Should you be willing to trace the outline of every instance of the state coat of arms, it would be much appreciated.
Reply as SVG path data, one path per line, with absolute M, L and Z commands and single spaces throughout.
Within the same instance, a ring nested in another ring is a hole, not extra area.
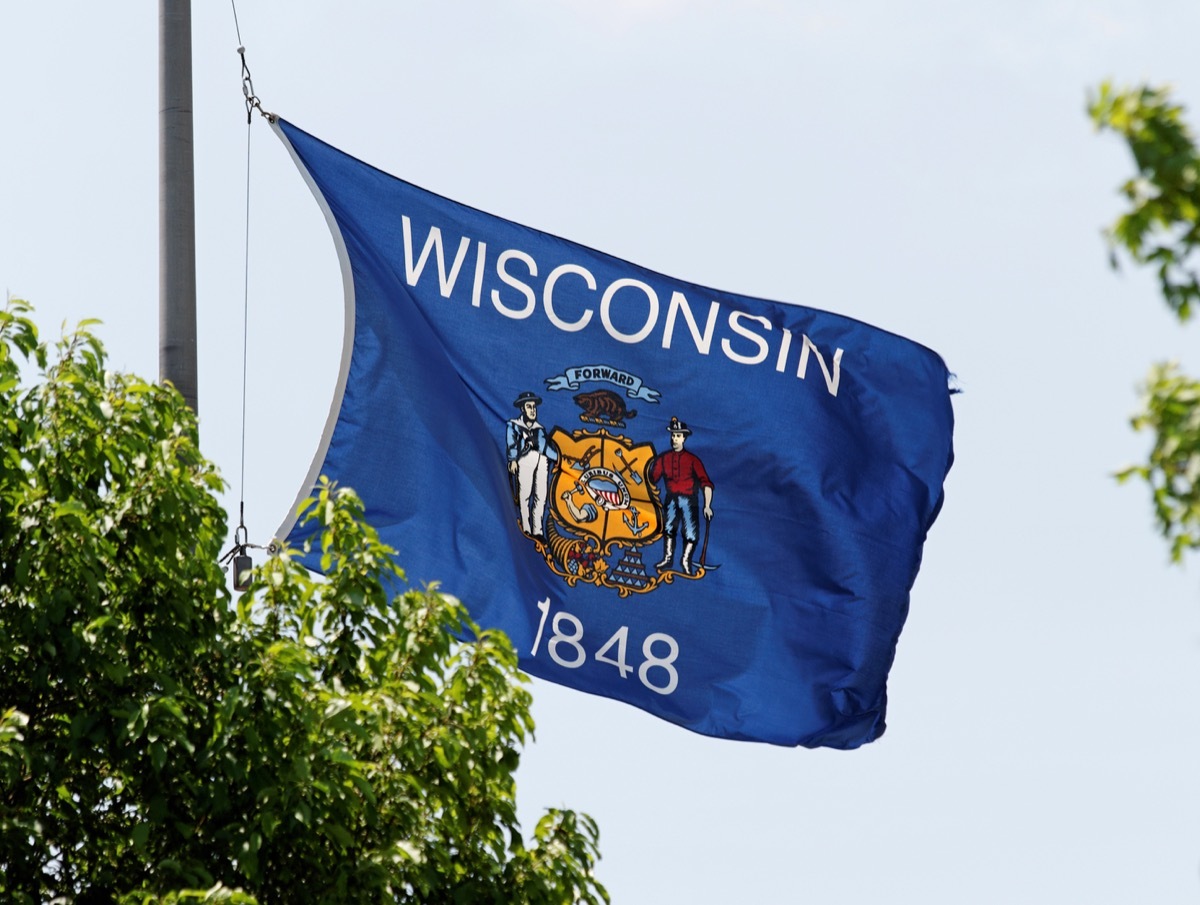
M 537 418 L 544 399 L 532 392 L 521 393 L 513 403 L 520 413 L 507 423 L 506 444 L 508 467 L 522 531 L 535 541 L 549 568 L 572 586 L 582 583 L 612 588 L 622 597 L 651 590 L 678 577 L 697 580 L 714 567 L 706 562 L 713 485 L 699 457 L 683 447 L 691 433 L 685 422 L 673 417 L 665 427 L 671 447 L 659 454 L 653 442 L 636 440 L 616 432 L 638 415 L 615 391 L 599 389 L 573 395 L 585 428 L 569 430 L 558 425 L 548 431 Z M 576 368 L 546 382 L 550 390 L 578 388 L 580 380 L 604 380 L 625 386 L 627 395 L 657 403 L 657 392 L 645 387 L 638 378 L 614 368 Z M 705 519 L 703 545 L 698 548 L 701 516 Z

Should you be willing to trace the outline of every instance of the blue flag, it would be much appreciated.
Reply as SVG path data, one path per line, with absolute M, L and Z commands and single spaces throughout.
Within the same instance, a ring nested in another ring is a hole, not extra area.
M 946 365 L 928 348 L 850 318 L 688 283 L 440 197 L 366 165 L 281 120 L 274 125 L 326 213 L 343 268 L 346 309 L 345 349 L 330 418 L 302 497 L 321 473 L 359 492 L 371 521 L 415 583 L 433 582 L 464 601 L 476 622 L 508 633 L 528 674 L 629 703 L 701 734 L 789 745 L 856 748 L 883 733 L 887 682 L 927 533 L 942 504 L 944 479 L 952 460 L 952 411 Z M 299 548 L 310 536 L 292 517 L 277 534 Z

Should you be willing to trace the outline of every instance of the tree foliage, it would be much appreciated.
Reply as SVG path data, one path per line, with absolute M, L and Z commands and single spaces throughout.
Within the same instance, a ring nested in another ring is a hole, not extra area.
M 1137 172 L 1118 189 L 1130 206 L 1106 232 L 1116 267 L 1120 251 L 1136 263 L 1154 268 L 1162 297 L 1181 322 L 1189 320 L 1200 297 L 1196 260 L 1200 244 L 1200 155 L 1182 106 L 1172 101 L 1169 90 L 1145 85 L 1120 89 L 1106 82 L 1089 98 L 1088 110 L 1098 130 L 1115 132 L 1129 147 Z M 1119 479 L 1141 478 L 1151 490 L 1157 526 L 1170 546 L 1172 559 L 1179 562 L 1187 551 L 1200 547 L 1200 383 L 1184 374 L 1175 362 L 1156 363 L 1143 385 L 1143 409 L 1132 418 L 1134 429 L 1151 431 L 1155 439 L 1147 461 L 1118 472 Z
M 1118 189 L 1129 204 L 1129 210 L 1119 216 L 1107 232 L 1110 244 L 1128 254 L 1133 261 L 1155 268 L 1163 298 L 1182 322 L 1188 320 L 1200 295 L 1195 256 L 1200 245 L 1200 154 L 1184 117 L 1184 108 L 1172 101 L 1168 90 L 1146 86 L 1118 90 L 1106 81 L 1088 102 L 1089 112 L 1097 128 L 1114 132 L 1127 143 L 1137 172 Z
M 474 625 L 460 602 L 433 589 L 411 589 L 349 489 L 322 484 L 303 516 L 319 523 L 325 581 L 315 580 L 284 551 L 256 571 L 249 591 L 232 601 L 217 562 L 226 522 L 215 496 L 222 481 L 198 450 L 195 419 L 176 391 L 106 369 L 103 347 L 85 324 L 59 342 L 53 359 L 22 302 L 12 300 L 0 315 L 0 411 L 3 415 L 0 503 L 0 899 L 7 902 L 238 903 L 331 902 L 607 902 L 592 870 L 598 858 L 596 825 L 586 816 L 552 809 L 540 820 L 528 845 L 517 824 L 514 775 L 522 744 L 531 734 L 530 697 L 507 638 Z M 39 376 L 30 388 L 21 379 L 31 369 Z

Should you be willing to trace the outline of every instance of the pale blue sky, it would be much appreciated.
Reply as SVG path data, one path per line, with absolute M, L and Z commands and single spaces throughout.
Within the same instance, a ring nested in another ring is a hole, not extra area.
M 1200 371 L 1195 332 L 1171 321 L 1146 274 L 1109 272 L 1099 230 L 1119 210 L 1114 188 L 1131 167 L 1115 138 L 1094 135 L 1084 113 L 1085 91 L 1104 77 L 1172 83 L 1200 117 L 1200 7 L 1186 2 L 707 2 L 680 0 L 312 3 L 238 0 L 242 36 L 263 106 L 350 153 L 435 192 L 704 285 L 831 309 L 910 337 L 940 352 L 959 377 L 957 455 L 941 517 L 931 532 L 891 677 L 888 734 L 857 752 L 791 750 L 701 738 L 622 705 L 536 682 L 538 735 L 518 774 L 523 818 L 530 826 L 545 805 L 588 810 L 602 826 L 601 876 L 619 905 L 668 902 L 1193 903 L 1200 894 L 1200 599 L 1196 568 L 1170 569 L 1141 489 L 1117 487 L 1109 475 L 1147 445 L 1125 426 L 1150 361 L 1176 357 Z M 155 5 L 75 2 L 0 5 L 0 287 L 35 302 L 44 328 L 96 315 L 116 366 L 157 374 L 157 45 Z M 265 542 L 292 502 L 324 425 L 340 348 L 342 294 L 337 260 L 322 215 L 278 141 L 254 123 L 246 511 L 252 541 Z M 245 129 L 230 4 L 194 3 L 202 442 L 239 495 Z

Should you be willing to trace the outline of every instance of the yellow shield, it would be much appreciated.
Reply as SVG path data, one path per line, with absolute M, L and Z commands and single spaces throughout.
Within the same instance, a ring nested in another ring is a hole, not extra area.
M 569 435 L 562 428 L 554 428 L 550 438 L 559 451 L 551 494 L 554 516 L 559 523 L 578 536 L 595 538 L 603 550 L 616 540 L 644 546 L 661 536 L 662 520 L 657 495 L 645 473 L 656 452 L 650 443 L 634 445 L 628 438 L 610 435 L 605 429 L 595 432 L 579 430 Z

